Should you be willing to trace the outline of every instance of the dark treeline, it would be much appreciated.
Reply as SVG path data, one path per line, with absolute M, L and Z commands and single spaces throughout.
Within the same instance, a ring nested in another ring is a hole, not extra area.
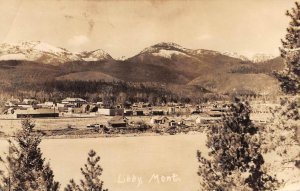
M 89 101 L 94 101 L 92 102 L 109 100 L 113 102 L 124 103 L 122 102 L 129 101 L 133 102 L 140 101 L 150 101 L 154 103 L 162 101 L 173 101 L 179 99 L 176 95 L 169 91 L 161 87 L 156 86 L 152 85 L 145 85 L 141 83 L 132 83 L 117 81 L 112 82 L 98 81 L 54 81 L 49 81 L 42 84 L 40 90 L 52 95 L 52 98 L 60 100 L 66 97 L 81 97 Z
M 179 91 L 178 89 L 165 84 L 146 82 L 148 83 L 138 83 L 118 81 L 109 82 L 103 81 L 70 81 L 50 80 L 52 81 L 38 82 L 20 86 L 16 85 L 4 90 L 8 96 L 7 99 L 11 97 L 22 99 L 27 98 L 35 98 L 42 102 L 47 101 L 51 101 L 58 102 L 67 97 L 80 97 L 88 101 L 93 102 L 102 101 L 111 104 L 123 104 L 126 102 L 148 102 L 154 105 L 170 102 L 181 102 L 183 103 L 200 102 L 206 101 L 210 99 L 217 99 L 217 95 L 205 97 L 201 89 L 197 92 L 193 92 L 193 95 L 188 95 Z
M 158 105 L 170 102 L 194 104 L 204 103 L 209 101 L 224 100 L 228 100 L 232 96 L 238 96 L 254 98 L 258 96 L 255 92 L 238 90 L 240 91 L 230 93 L 220 94 L 214 92 L 210 92 L 201 86 L 191 85 L 165 84 L 166 83 L 146 82 L 141 83 L 137 82 L 111 81 L 113 82 L 103 81 L 89 81 L 50 80 L 46 81 L 41 81 L 32 83 L 14 84 L 5 87 L 0 85 L 0 106 L 3 106 L 6 100 L 13 98 L 17 98 L 21 100 L 25 98 L 34 98 L 41 102 L 52 101 L 57 103 L 66 98 L 67 97 L 79 97 L 85 99 L 90 102 L 96 102 L 101 101 L 106 105 L 112 105 L 139 102 L 148 102 L 153 105 Z

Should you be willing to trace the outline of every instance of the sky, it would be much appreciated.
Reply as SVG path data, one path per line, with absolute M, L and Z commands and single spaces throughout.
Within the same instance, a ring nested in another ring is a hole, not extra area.
M 115 58 L 128 57 L 135 55 L 147 47 L 162 42 L 174 42 L 186 48 L 236 52 L 248 56 L 260 53 L 279 55 L 280 39 L 284 37 L 289 20 L 284 12 L 294 6 L 294 0 L 188 0 L 146 0 L 142 1 L 134 0 L 18 0 L 0 0 L 0 42 L 41 41 L 56 46 L 62 47 L 74 52 L 89 50 L 102 49 Z

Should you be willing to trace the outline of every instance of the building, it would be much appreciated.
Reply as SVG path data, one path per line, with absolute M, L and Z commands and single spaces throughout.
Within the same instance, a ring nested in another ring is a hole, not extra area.
M 169 126 L 172 127 L 177 127 L 178 125 L 178 124 L 175 120 L 171 120 L 170 122 L 169 120 Z
M 51 108 L 55 107 L 55 103 L 53 102 L 44 102 L 46 103 L 36 104 L 39 106 L 43 108 Z
M 152 110 L 151 114 L 152 112 L 152 115 L 164 115 L 164 111 L 162 110 Z
M 81 107 L 82 105 L 87 103 L 87 101 L 81 98 L 67 98 L 63 100 L 62 99 L 61 103 L 66 105 L 69 106 Z
M 168 114 L 175 114 L 176 112 L 176 107 L 169 107 L 168 110 Z
M 99 108 L 97 112 L 97 113 L 101 115 L 112 116 L 120 116 L 124 115 L 124 109 L 122 108 Z
M 132 116 L 133 115 L 133 111 L 131 110 L 124 110 L 124 115 L 127 116 Z
M 150 121 L 151 124 L 164 124 L 168 122 L 170 120 L 166 117 L 165 116 L 161 117 L 152 117 Z
M 69 113 L 80 114 L 87 113 L 86 107 L 82 106 L 81 107 L 77 108 L 79 107 L 71 108 L 72 107 L 67 108 L 67 112 Z
M 109 126 L 116 128 L 117 127 L 126 127 L 127 125 L 128 119 L 126 117 L 120 116 L 116 116 L 114 117 L 110 120 L 108 122 Z
M 124 110 L 124 115 L 127 116 L 143 116 L 144 114 L 143 110 L 135 110 L 128 109 Z
M 35 108 L 36 108 L 36 106 L 31 104 L 27 104 L 22 102 L 22 103 L 17 104 L 17 106 L 21 108 L 25 108 L 29 109 L 32 108 L 30 109 Z
M 137 110 L 133 112 L 133 115 L 138 116 L 143 116 L 144 115 L 144 111 L 142 110 Z
M 59 117 L 59 114 L 57 110 L 53 109 L 46 109 L 48 108 L 40 109 L 30 109 L 32 108 L 24 110 L 18 109 L 14 110 L 13 114 L 15 117 L 16 118 L 24 118 L 29 117 L 34 118 L 51 117 Z
M 170 127 L 182 127 L 187 126 L 185 120 L 183 119 L 175 119 L 177 120 L 173 119 L 168 122 L 168 123 Z

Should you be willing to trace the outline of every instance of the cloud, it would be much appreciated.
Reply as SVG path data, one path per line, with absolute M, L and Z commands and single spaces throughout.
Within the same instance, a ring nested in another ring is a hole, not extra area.
M 208 40 L 212 38 L 212 35 L 208 34 L 204 34 L 197 36 L 197 38 L 196 39 L 200 41 L 204 40 Z
M 90 40 L 87 36 L 83 35 L 76 35 L 78 36 L 74 36 L 68 40 L 68 44 L 74 47 L 79 47 L 87 44 L 87 42 L 88 44 Z

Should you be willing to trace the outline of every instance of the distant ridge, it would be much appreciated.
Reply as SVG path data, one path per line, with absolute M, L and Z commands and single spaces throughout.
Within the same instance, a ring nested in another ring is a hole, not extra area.
M 77 53 L 71 52 L 64 48 L 56 47 L 46 43 L 39 41 L 24 41 L 26 42 L 12 43 L 4 43 L 0 44 L 0 60 L 18 60 L 37 61 L 42 63 L 55 65 L 67 62 L 74 61 L 95 61 L 113 59 L 110 55 L 103 50 L 99 49 L 90 51 L 84 51 Z M 169 57 L 173 54 L 181 54 L 186 53 L 194 55 L 205 54 L 213 54 L 211 55 L 221 54 L 230 57 L 239 59 L 245 61 L 251 61 L 255 63 L 268 61 L 275 58 L 275 56 L 268 54 L 264 54 L 260 53 L 256 54 L 251 58 L 244 56 L 234 52 L 220 52 L 211 50 L 199 49 L 194 50 L 192 49 L 185 48 L 175 43 L 169 42 L 162 42 L 144 49 L 138 54 L 149 53 L 153 53 L 154 55 L 161 56 Z
M 247 59 L 240 55 L 229 53 L 224 53 L 212 50 L 198 49 L 191 49 L 185 48 L 175 43 L 162 42 L 146 48 L 134 56 L 123 60 L 116 60 L 103 50 L 99 49 L 92 51 L 86 51 L 78 53 L 73 53 L 63 48 L 59 48 L 37 41 L 35 42 L 27 42 L 12 44 L 5 43 L 0 45 L 0 86 L 3 85 L 40 82 L 52 80 L 71 80 L 76 81 L 80 80 L 87 81 L 99 80 L 108 81 L 141 82 L 150 82 L 202 87 L 205 90 L 218 93 L 225 93 L 235 91 L 269 94 L 276 93 L 278 84 L 272 75 L 273 70 L 281 70 L 283 66 L 282 58 L 259 54 L 255 58 L 255 60 Z M 257 79 L 261 79 L 268 82 L 268 88 L 263 88 Z

